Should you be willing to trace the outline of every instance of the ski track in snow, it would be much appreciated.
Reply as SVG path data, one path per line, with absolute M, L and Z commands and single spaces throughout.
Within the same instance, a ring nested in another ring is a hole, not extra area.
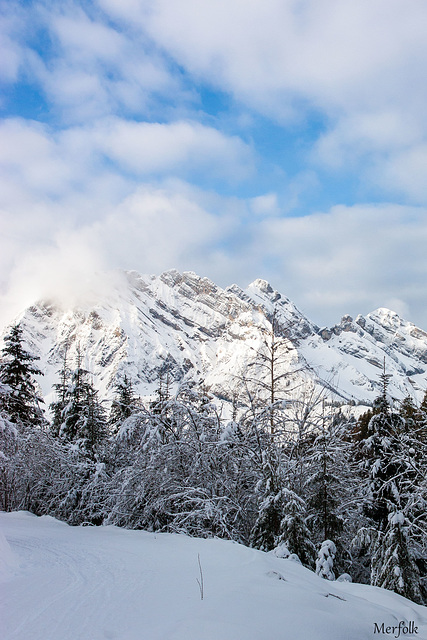
M 70 527 L 47 516 L 39 518 L 23 512 L 8 514 L 0 513 L 0 528 L 7 536 L 0 553 L 17 560 L 0 573 L 0 639 L 6 640 L 271 640 L 375 640 L 381 636 L 373 634 L 373 622 L 395 625 L 400 620 L 414 620 L 419 634 L 403 637 L 427 640 L 427 609 L 383 590 L 362 585 L 326 581 L 295 563 L 227 541 L 193 539 L 186 536 L 122 530 L 115 527 Z M 202 602 L 197 581 L 200 577 L 197 558 L 200 553 L 205 595 Z

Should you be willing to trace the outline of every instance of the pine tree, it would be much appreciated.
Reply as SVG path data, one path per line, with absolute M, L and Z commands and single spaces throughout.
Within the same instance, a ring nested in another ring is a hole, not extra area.
M 405 422 L 406 430 L 414 436 L 424 447 L 427 443 L 427 390 L 419 407 L 416 406 L 413 400 L 409 396 L 402 401 L 399 412 Z
M 405 431 L 409 431 L 415 434 L 420 421 L 421 415 L 420 411 L 415 404 L 413 399 L 408 394 L 401 402 L 399 408 L 399 415 L 403 418 L 405 426 Z
M 67 388 L 64 399 L 65 405 L 62 414 L 62 422 L 59 432 L 59 436 L 68 442 L 77 442 L 89 453 L 94 454 L 95 448 L 104 438 L 106 434 L 106 423 L 105 412 L 98 398 L 98 394 L 89 378 L 89 372 L 82 367 L 82 358 L 79 351 L 77 357 L 77 368 L 72 372 L 70 383 Z
M 326 540 L 322 542 L 316 561 L 316 574 L 325 579 L 333 581 L 335 580 L 335 575 L 333 571 L 333 566 L 334 560 L 336 553 L 336 547 L 334 543 L 330 540 Z
M 40 359 L 25 350 L 23 343 L 23 328 L 18 324 L 11 327 L 9 334 L 4 337 L 5 345 L 2 350 L 3 357 L 0 367 L 0 382 L 8 388 L 7 393 L 0 397 L 1 408 L 5 409 L 10 419 L 14 422 L 19 422 L 25 425 L 41 425 L 45 422 L 40 405 L 43 401 L 36 391 L 36 386 L 33 375 L 44 375 L 33 363 Z
M 410 521 L 417 519 L 419 528 L 418 512 L 425 507 L 425 501 L 417 490 L 417 482 L 424 481 L 424 475 L 420 469 L 417 459 L 417 450 L 419 446 L 401 416 L 392 410 L 387 398 L 387 377 L 383 374 L 382 394 L 376 403 L 380 410 L 369 422 L 369 436 L 362 447 L 367 456 L 368 482 L 368 495 L 364 505 L 364 512 L 372 524 L 371 545 L 371 584 L 391 589 L 416 601 L 421 602 L 420 587 L 420 576 L 412 555 L 412 542 L 408 534 Z
M 308 568 L 313 568 L 315 557 L 315 548 L 311 540 L 311 534 L 306 523 L 307 512 L 304 500 L 298 496 L 293 491 L 287 490 L 283 490 L 283 497 L 284 501 L 283 508 L 283 516 L 280 525 L 280 533 L 276 540 L 276 546 L 280 544 L 284 543 L 291 553 L 295 553 L 299 558 L 302 564 Z
M 9 391 L 0 381 L 0 510 L 5 511 L 11 511 L 15 506 L 14 501 L 16 490 L 15 458 L 18 448 L 19 433 L 16 425 L 12 423 L 4 407 L 6 403 L 4 402 Z
M 400 499 L 400 489 L 406 467 L 405 463 L 402 459 L 400 443 L 400 437 L 404 430 L 404 423 L 401 417 L 392 411 L 386 396 L 386 382 L 385 380 L 383 394 L 377 399 L 377 406 L 381 409 L 371 418 L 368 429 L 369 436 L 362 445 L 367 458 L 369 472 L 369 493 L 364 509 L 367 516 L 374 522 L 377 529 L 384 532 L 388 526 L 388 516 L 390 512 L 401 508 Z
M 415 602 L 422 604 L 422 598 L 420 588 L 420 575 L 409 549 L 407 530 L 405 523 L 405 517 L 401 511 L 395 511 L 389 514 L 388 525 L 384 533 L 379 532 L 373 551 L 371 581 L 372 585 L 391 590 Z
M 349 466 L 348 445 L 342 440 L 340 426 L 332 423 L 328 430 L 324 424 L 321 432 L 315 439 L 307 456 L 310 475 L 306 483 L 305 488 L 308 494 L 307 503 L 310 513 L 310 526 L 318 539 L 323 540 L 331 539 L 336 540 L 342 532 L 344 527 L 343 518 L 340 512 L 340 503 L 343 496 L 346 492 L 344 485 L 348 485 L 350 481 L 349 474 Z
M 267 551 L 274 549 L 277 545 L 283 514 L 283 479 L 281 473 L 281 452 L 277 444 L 275 436 L 269 429 L 265 430 L 263 422 L 260 428 L 257 422 L 257 415 L 253 417 L 248 440 L 251 461 L 255 468 L 255 473 L 260 475 L 255 491 L 259 496 L 259 502 L 258 513 L 250 535 L 250 545 L 256 548 Z
M 122 423 L 140 408 L 139 403 L 134 391 L 134 387 L 132 382 L 128 376 L 125 373 L 122 378 L 116 381 L 115 386 L 115 397 L 112 402 L 108 419 L 108 425 L 113 433 L 117 433 Z
M 259 507 L 258 515 L 250 535 L 250 546 L 263 551 L 268 551 L 272 550 L 279 544 L 278 540 L 280 533 L 283 514 L 283 501 L 281 491 L 268 493 L 262 501 Z
M 71 372 L 68 366 L 67 358 L 68 354 L 69 345 L 68 340 L 65 345 L 65 351 L 64 349 L 62 368 L 58 373 L 59 375 L 59 382 L 53 385 L 56 393 L 56 400 L 49 405 L 52 414 L 51 429 L 52 435 L 58 437 L 63 421 L 63 413 L 66 406 L 67 398 L 67 393 L 70 382 Z

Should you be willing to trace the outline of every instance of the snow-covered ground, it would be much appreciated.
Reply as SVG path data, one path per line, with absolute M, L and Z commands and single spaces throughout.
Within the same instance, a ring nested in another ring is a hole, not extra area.
M 398 631 L 386 633 L 388 627 L 397 626 L 402 621 L 415 623 L 417 633 L 399 634 L 401 638 L 427 639 L 427 608 L 416 605 L 390 592 L 368 586 L 323 580 L 296 563 L 231 542 L 214 539 L 195 539 L 184 536 L 123 530 L 115 527 L 71 527 L 48 516 L 36 517 L 24 512 L 0 513 L 0 636 L 2 640 L 268 640 L 363 640 L 395 637 Z M 203 601 L 200 585 L 203 576 Z M 380 632 L 374 633 L 376 623 Z

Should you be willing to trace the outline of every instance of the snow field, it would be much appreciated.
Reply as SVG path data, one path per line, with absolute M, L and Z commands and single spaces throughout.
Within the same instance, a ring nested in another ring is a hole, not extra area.
M 408 637 L 427 640 L 427 608 L 412 603 L 393 593 L 369 586 L 323 580 L 297 563 L 224 540 L 190 538 L 186 536 L 123 530 L 116 527 L 71 527 L 48 516 L 36 517 L 24 512 L 0 513 L 0 634 L 1 640 L 235 640 L 369 640 L 379 638 L 374 632 L 374 624 L 397 625 L 400 620 L 415 621 L 419 633 Z M 203 578 L 203 601 L 199 585 Z M 198 556 L 203 569 L 200 575 Z

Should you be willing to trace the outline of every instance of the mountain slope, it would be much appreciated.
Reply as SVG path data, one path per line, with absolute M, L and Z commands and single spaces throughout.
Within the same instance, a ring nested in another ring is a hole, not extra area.
M 9 560 L 7 568 L 0 565 L 0 629 L 2 640 L 73 640 L 80 639 L 101 640 L 107 638 L 125 640 L 221 640 L 282 638 L 286 640 L 366 640 L 375 638 L 374 628 L 398 627 L 400 620 L 417 628 L 415 634 L 406 632 L 405 637 L 427 639 L 427 609 L 389 591 L 365 585 L 325 581 L 295 562 L 224 540 L 190 538 L 184 535 L 158 534 L 107 527 L 71 527 L 48 516 L 36 517 L 24 512 L 0 513 L 0 550 Z M 203 579 L 203 600 L 198 584 Z
M 276 291 L 264 280 L 256 280 L 245 291 L 235 285 L 222 289 L 209 280 L 190 272 L 179 273 L 173 270 L 158 276 L 143 276 L 133 272 L 123 272 L 120 286 L 112 287 L 108 293 L 72 309 L 65 309 L 51 301 L 39 302 L 25 311 L 20 318 L 27 343 L 32 351 L 41 357 L 40 365 L 45 374 L 40 383 L 48 402 L 66 351 L 69 364 L 73 366 L 78 348 L 81 352 L 84 366 L 91 372 L 103 398 L 111 398 L 114 379 L 126 372 L 142 395 L 152 395 L 158 384 L 159 376 L 167 370 L 175 386 L 185 380 L 204 384 L 218 397 L 230 400 L 235 389 L 240 389 L 257 358 L 256 354 L 269 338 L 274 313 L 277 333 L 287 342 L 280 367 L 288 373 L 288 381 L 329 388 L 333 398 L 344 401 L 371 401 L 378 393 L 378 377 L 384 365 L 391 376 L 390 391 L 397 399 L 409 394 L 421 396 L 426 386 L 427 354 L 427 334 L 391 311 L 382 309 L 354 320 L 347 315 L 334 327 L 321 329 L 307 319 L 290 300 Z

